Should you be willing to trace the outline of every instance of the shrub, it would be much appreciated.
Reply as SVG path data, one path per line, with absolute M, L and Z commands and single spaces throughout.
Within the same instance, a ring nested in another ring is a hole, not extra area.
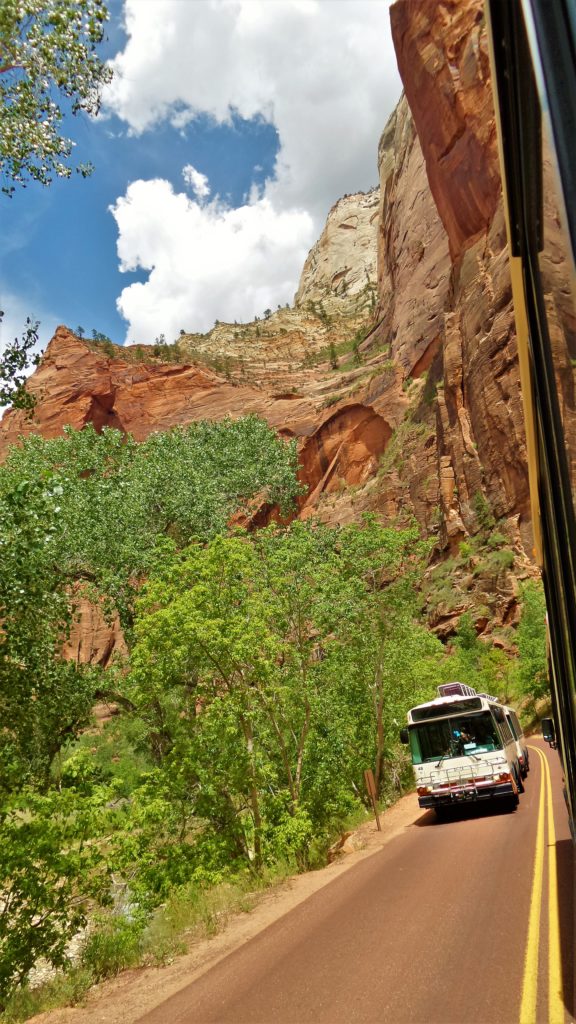
M 89 935 L 84 945 L 81 958 L 83 966 L 89 970 L 95 980 L 99 981 L 117 974 L 123 969 L 134 965 L 139 961 L 142 951 L 142 923 L 136 920 L 132 921 L 122 915 L 116 915 L 103 919 L 99 927 Z
M 94 981 L 93 977 L 90 971 L 82 967 L 75 967 L 68 971 L 58 974 L 47 982 L 32 989 L 27 986 L 22 987 L 15 991 L 8 1001 L 3 1012 L 2 1019 L 5 1024 L 18 1024 L 29 1019 L 37 1014 L 63 1006 L 74 1006 L 81 1002 Z
M 477 491 L 472 500 L 472 505 L 479 525 L 482 530 L 491 531 L 495 524 L 495 519 L 488 501 L 484 494 L 480 491 Z

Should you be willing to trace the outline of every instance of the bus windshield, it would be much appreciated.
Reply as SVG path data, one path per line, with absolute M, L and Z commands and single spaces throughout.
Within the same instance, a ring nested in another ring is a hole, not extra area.
M 493 719 L 489 710 L 479 714 L 454 716 L 413 726 L 409 731 L 412 760 L 414 764 L 469 755 L 473 756 L 503 748 Z

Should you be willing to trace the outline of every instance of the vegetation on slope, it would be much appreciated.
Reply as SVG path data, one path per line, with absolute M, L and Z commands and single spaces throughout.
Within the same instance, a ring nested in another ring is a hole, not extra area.
M 111 430 L 98 435 L 90 428 L 49 442 L 34 436 L 13 452 L 0 473 L 0 709 L 1 713 L 0 878 L 0 998 L 25 1007 L 26 981 L 39 958 L 66 967 L 69 939 L 91 921 L 76 989 L 139 958 L 170 908 L 206 906 L 207 894 L 228 886 L 241 894 L 283 863 L 301 869 L 320 863 L 336 829 L 364 802 L 363 771 L 372 766 L 381 798 L 391 800 L 410 772 L 396 737 L 408 706 L 431 696 L 438 681 L 456 678 L 507 694 L 541 667 L 542 641 L 536 594 L 522 632 L 526 661 L 519 673 L 504 654 L 481 642 L 466 618 L 453 647 L 447 650 L 423 623 L 419 588 L 429 552 L 414 529 L 384 529 L 373 518 L 339 529 L 309 522 L 247 534 L 226 530 L 232 512 L 258 493 L 287 508 L 297 493 L 295 448 L 278 441 L 263 422 L 249 420 L 199 425 L 151 437 L 140 446 Z M 103 672 L 62 660 L 62 643 L 72 620 L 77 581 L 120 612 L 130 648 L 129 662 Z M 87 729 L 96 693 L 114 692 L 117 713 L 103 730 Z

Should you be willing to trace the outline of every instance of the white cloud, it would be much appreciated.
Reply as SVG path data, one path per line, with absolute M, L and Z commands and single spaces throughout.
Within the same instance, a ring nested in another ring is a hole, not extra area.
M 107 107 L 124 119 L 133 135 L 151 130 L 166 120 L 179 130 L 200 114 L 209 116 L 219 123 L 229 122 L 234 112 L 247 119 L 261 117 L 277 127 L 279 144 L 274 176 L 265 183 L 262 193 L 253 190 L 246 203 L 245 216 L 249 221 L 249 208 L 267 199 L 267 218 L 290 211 L 298 224 L 303 209 L 312 217 L 314 238 L 318 236 L 329 208 L 343 193 L 365 190 L 377 182 L 376 160 L 379 135 L 401 90 L 389 27 L 389 0 L 207 0 L 201 4 L 174 0 L 125 0 L 127 47 L 113 61 L 115 76 L 106 96 Z M 216 267 L 214 286 L 206 280 L 206 300 L 213 309 L 212 296 L 220 291 Z M 206 242 L 206 232 L 196 233 L 188 244 L 194 248 Z M 294 269 L 290 289 L 295 292 L 301 267 Z M 156 235 L 156 212 L 150 210 L 150 231 Z M 125 255 L 127 241 L 121 234 L 119 247 Z M 265 265 L 259 286 L 268 281 Z M 198 258 L 190 254 L 187 264 L 195 264 Z M 238 287 L 232 279 L 227 286 L 234 291 Z
M 200 172 L 190 164 L 186 164 L 182 171 L 182 175 L 186 184 L 190 186 L 197 199 L 201 200 L 209 196 L 211 190 L 208 181 L 208 177 Z
M 123 290 L 117 304 L 120 312 L 130 323 L 129 338 L 138 343 L 148 343 L 162 331 L 170 341 L 178 336 L 180 329 L 207 331 L 216 320 L 249 320 L 269 307 L 292 300 L 294 285 L 314 236 L 312 218 L 304 211 L 275 211 L 269 199 L 263 198 L 237 209 L 226 207 L 218 199 L 200 204 L 174 191 L 168 181 L 134 181 L 112 209 L 119 231 L 118 249 L 122 270 L 146 269 L 150 271 L 147 282 L 132 284 Z

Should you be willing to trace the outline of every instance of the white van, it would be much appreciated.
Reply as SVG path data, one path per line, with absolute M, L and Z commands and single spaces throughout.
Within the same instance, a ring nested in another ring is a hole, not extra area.
M 408 728 L 401 731 L 401 740 L 410 745 L 419 803 L 421 807 L 435 809 L 439 816 L 447 809 L 461 803 L 494 800 L 504 803 L 512 810 L 518 805 L 519 796 L 524 790 L 517 746 L 504 707 L 493 696 L 477 694 L 472 688 L 459 683 L 450 683 L 438 688 L 439 696 L 435 700 L 412 708 L 408 713 Z

